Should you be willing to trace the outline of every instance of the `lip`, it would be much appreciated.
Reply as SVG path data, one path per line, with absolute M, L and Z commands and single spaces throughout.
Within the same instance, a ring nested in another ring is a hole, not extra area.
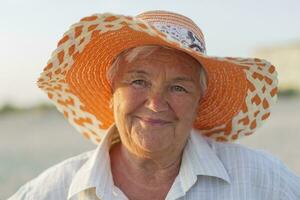
M 137 115 L 136 119 L 137 118 L 141 121 L 147 124 L 160 126 L 165 125 L 170 123 L 172 122 L 160 119 L 154 118 L 142 117 L 138 117 Z

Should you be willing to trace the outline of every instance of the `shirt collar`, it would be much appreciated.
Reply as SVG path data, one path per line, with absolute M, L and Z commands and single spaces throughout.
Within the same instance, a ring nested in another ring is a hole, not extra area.
M 185 148 L 183 153 L 182 162 L 179 174 L 179 177 L 184 194 L 194 185 L 197 180 L 198 175 L 215 177 L 223 180 L 230 184 L 230 179 L 228 174 L 223 164 L 214 151 L 208 142 L 209 138 L 204 138 L 200 132 L 194 129 L 193 129 L 188 140 Z
M 198 175 L 216 177 L 230 183 L 230 178 L 225 168 L 220 160 L 208 143 L 207 139 L 204 138 L 201 133 L 193 129 L 188 140 L 184 150 L 179 175 L 175 181 L 175 187 L 181 187 L 182 192 L 185 193 L 195 184 Z M 108 130 L 104 137 L 92 155 L 82 167 L 77 172 L 72 181 L 68 194 L 68 199 L 80 192 L 89 188 L 96 188 L 96 193 L 98 197 L 108 199 L 113 199 L 112 192 L 114 186 L 110 163 L 109 151 L 110 145 L 116 129 L 115 125 L 112 125 Z
M 67 199 L 69 199 L 76 194 L 89 188 L 96 188 L 96 192 L 97 196 L 102 198 L 109 197 L 105 199 L 112 199 L 111 197 L 113 185 L 113 180 L 111 172 L 109 150 L 111 144 L 111 140 L 114 135 L 116 127 L 113 124 L 108 130 L 104 137 L 101 141 L 92 155 L 79 170 L 78 170 L 73 179 L 70 186 Z

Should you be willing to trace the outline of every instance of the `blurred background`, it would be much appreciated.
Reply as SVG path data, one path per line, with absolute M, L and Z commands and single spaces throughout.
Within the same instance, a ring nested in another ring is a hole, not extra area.
M 71 24 L 79 21 L 82 17 L 96 13 L 108 12 L 119 13 L 127 15 L 136 15 L 141 12 L 156 9 L 174 11 L 190 17 L 200 26 L 205 35 L 208 55 L 215 56 L 248 57 L 255 57 L 264 58 L 270 61 L 276 66 L 279 73 L 280 88 L 279 99 L 267 124 L 250 137 L 243 138 L 238 142 L 247 146 L 268 151 L 283 161 L 295 173 L 300 175 L 300 133 L 299 129 L 300 119 L 300 0 L 254 0 L 250 1 L 232 0 L 188 0 L 182 1 L 166 0 L 162 1 L 156 0 L 149 1 L 133 0 L 91 0 L 87 1 L 79 0 L 0 0 L 0 57 L 0 199 L 4 199 L 11 195 L 22 185 L 49 167 L 67 158 L 96 147 L 85 139 L 70 126 L 47 99 L 45 94 L 37 88 L 35 82 L 45 66 L 58 41 Z

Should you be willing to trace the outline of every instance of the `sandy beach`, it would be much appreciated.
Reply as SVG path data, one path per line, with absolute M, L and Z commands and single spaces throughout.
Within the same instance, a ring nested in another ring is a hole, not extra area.
M 19 187 L 29 180 L 35 177 L 40 173 L 51 166 L 67 158 L 95 148 L 95 146 L 85 139 L 64 119 L 62 115 L 55 110 L 51 111 L 37 111 L 28 113 L 10 114 L 0 115 L 0 133 L 1 137 L 0 144 L 0 199 L 5 199 L 15 192 Z M 296 98 L 284 98 L 279 100 L 269 121 L 258 131 L 250 137 L 244 138 L 238 142 L 252 148 L 256 148 L 264 150 L 273 154 L 284 162 L 291 170 L 300 176 L 300 150 L 299 146 L 300 140 L 300 132 L 299 128 L 300 120 L 300 97 Z

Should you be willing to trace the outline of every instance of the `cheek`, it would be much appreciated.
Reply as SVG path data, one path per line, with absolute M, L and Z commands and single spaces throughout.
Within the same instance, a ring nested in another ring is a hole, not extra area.
M 124 117 L 128 114 L 132 113 L 133 112 L 142 104 L 143 100 L 143 94 L 137 92 L 131 89 L 125 88 L 121 88 L 116 91 L 115 92 L 113 97 L 114 99 L 113 103 L 114 105 L 114 112 L 116 116 L 121 115 Z
M 184 120 L 184 121 L 193 122 L 198 104 L 198 102 L 196 98 L 176 97 L 178 98 L 172 98 L 170 102 L 170 105 L 178 118 Z

